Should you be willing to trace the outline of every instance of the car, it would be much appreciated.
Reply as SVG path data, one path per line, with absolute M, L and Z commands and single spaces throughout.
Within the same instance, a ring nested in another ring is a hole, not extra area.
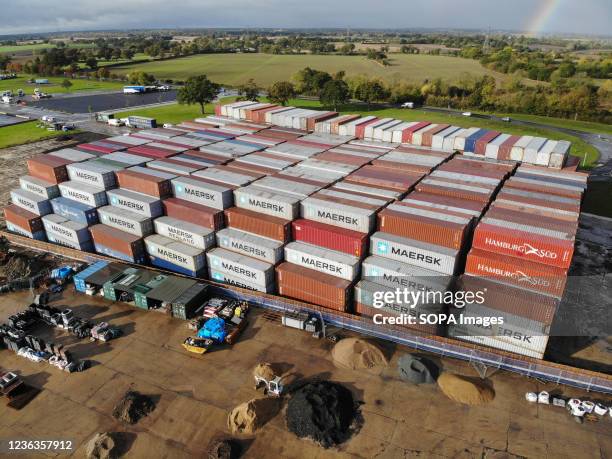
M 464 112 L 461 114 L 462 116 L 471 117 L 472 115 L 472 113 L 470 112 Z
M 163 126 L 163 128 L 173 128 L 174 126 L 173 124 L 169 123 L 164 123 Z
M 400 108 L 404 108 L 413 109 L 414 107 L 414 103 L 412 102 L 405 102 L 400 105 Z
M 505 122 L 511 122 L 511 118 L 509 117 L 502 117 L 501 120 Z
M 64 124 L 62 127 L 62 131 L 66 132 L 77 129 L 76 128 L 75 125 L 71 124 Z

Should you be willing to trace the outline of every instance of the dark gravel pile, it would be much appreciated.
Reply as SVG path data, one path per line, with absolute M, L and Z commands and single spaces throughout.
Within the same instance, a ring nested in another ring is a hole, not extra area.
M 134 424 L 154 410 L 155 404 L 151 398 L 136 391 L 128 390 L 114 408 L 112 415 L 119 420 L 130 424 Z
M 358 413 L 350 390 L 339 384 L 327 381 L 308 382 L 295 391 L 288 402 L 287 411 L 287 423 L 289 430 L 301 438 L 311 438 L 325 448 L 340 444 L 347 440 L 352 435 L 351 426 Z

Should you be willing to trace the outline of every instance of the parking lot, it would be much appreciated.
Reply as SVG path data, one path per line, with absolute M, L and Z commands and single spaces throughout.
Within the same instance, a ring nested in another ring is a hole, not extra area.
M 120 92 L 67 97 L 55 97 L 38 101 L 31 102 L 30 105 L 41 108 L 68 113 L 90 113 L 104 111 L 125 109 L 138 106 L 158 103 L 176 101 L 177 90 L 146 93 L 144 94 L 124 94 Z

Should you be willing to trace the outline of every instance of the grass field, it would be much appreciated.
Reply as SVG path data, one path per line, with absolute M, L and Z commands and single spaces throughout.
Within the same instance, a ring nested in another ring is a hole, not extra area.
M 13 45 L 0 46 L 0 53 L 18 53 L 20 54 L 30 52 L 34 52 L 42 50 L 57 47 L 52 43 L 35 43 L 37 44 Z M 94 46 L 93 44 L 85 43 L 67 43 L 67 47 L 82 48 L 89 48 Z
M 227 85 L 233 86 L 243 83 L 252 77 L 259 85 L 266 86 L 278 81 L 290 79 L 295 73 L 307 66 L 329 72 L 346 71 L 347 75 L 367 74 L 380 77 L 390 82 L 403 80 L 407 81 L 418 82 L 439 77 L 454 81 L 465 74 L 479 75 L 490 74 L 502 80 L 505 76 L 486 69 L 476 61 L 462 58 L 441 56 L 392 54 L 390 58 L 392 65 L 385 67 L 362 56 L 297 55 L 241 54 L 210 54 L 190 56 L 182 58 L 116 67 L 114 73 L 128 73 L 134 70 L 139 70 L 151 73 L 161 79 L 183 80 L 190 76 L 204 74 L 214 81 Z
M 354 113 L 399 119 L 409 121 L 426 121 L 449 124 L 464 127 L 479 127 L 498 130 L 507 133 L 521 135 L 531 135 L 560 140 L 572 141 L 571 154 L 583 160 L 586 153 L 585 167 L 590 167 L 597 161 L 599 154 L 595 148 L 577 137 L 549 130 L 512 125 L 492 120 L 464 118 L 419 110 L 406 110 L 390 108 L 369 110 L 363 105 L 342 108 L 341 113 Z M 129 115 L 136 115 L 156 118 L 158 123 L 170 123 L 175 124 L 185 120 L 189 120 L 202 116 L 197 105 L 186 105 L 171 104 L 147 109 L 122 112 L 116 116 L 125 117 Z M 288 105 L 306 108 L 321 109 L 319 101 L 296 99 L 289 101 Z M 212 105 L 207 105 L 206 110 L 207 114 L 211 114 L 213 110 Z M 231 98 L 223 99 L 223 103 L 229 103 Z
M 599 134 L 612 134 L 612 125 L 601 123 L 585 121 L 548 117 L 544 116 L 522 114 L 514 114 L 496 113 L 495 115 L 502 117 L 504 116 L 508 116 L 514 119 L 534 122 L 552 125 L 562 128 L 577 130 Z
M 109 89 L 121 89 L 125 85 L 121 82 L 116 82 L 80 79 L 74 79 L 70 80 L 73 84 L 69 91 L 62 87 L 61 82 L 65 79 L 62 77 L 49 77 L 50 84 L 40 85 L 25 82 L 29 79 L 38 77 L 26 75 L 15 79 L 5 80 L 0 80 L 0 92 L 7 90 L 11 90 L 15 93 L 18 89 L 22 89 L 26 94 L 31 95 L 36 87 L 47 93 L 60 93 Z
M 48 131 L 45 129 L 37 127 L 37 121 L 28 122 L 4 127 L 0 127 L 0 149 L 2 148 L 29 143 L 66 134 L 65 132 L 59 131 Z M 72 134 L 78 131 L 72 131 L 71 134 Z

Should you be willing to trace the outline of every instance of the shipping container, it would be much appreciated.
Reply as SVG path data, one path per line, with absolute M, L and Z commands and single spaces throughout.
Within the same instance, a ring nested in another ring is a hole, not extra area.
M 461 199 L 448 196 L 443 196 L 426 192 L 414 191 L 400 202 L 411 203 L 424 207 L 455 212 L 478 219 L 484 211 L 486 204 L 480 202 Z
M 290 180 L 277 176 L 267 176 L 252 183 L 258 188 L 265 189 L 272 192 L 276 191 L 303 199 L 321 189 L 323 185 L 315 185 L 303 182 L 298 179 Z
M 49 155 L 39 155 L 27 160 L 27 166 L 30 175 L 48 182 L 55 184 L 68 180 L 68 173 L 65 167 L 73 162 L 72 161 Z
M 206 271 L 206 258 L 203 250 L 190 246 L 169 238 L 155 234 L 146 237 L 144 240 L 146 250 L 152 265 L 190 276 L 195 277 L 205 277 Z
M 284 243 L 280 241 L 232 228 L 225 228 L 216 233 L 217 246 L 235 252 L 276 265 L 278 263 L 283 260 L 283 251 Z
M 548 166 L 554 168 L 560 169 L 564 166 L 569 155 L 571 144 L 569 141 L 561 140 L 557 142 L 557 143 L 551 154 L 550 159 Z
M 26 191 L 30 192 L 39 196 L 45 199 L 51 199 L 59 196 L 59 189 L 57 185 L 38 178 L 31 176 L 28 175 L 19 177 L 20 188 Z
M 502 145 L 510 139 L 511 135 L 509 134 L 501 134 L 487 144 L 484 151 L 484 157 L 492 159 L 502 159 L 500 156 L 500 149 Z M 509 158 L 504 158 L 505 159 Z
M 174 317 L 184 320 L 188 320 L 194 317 L 197 311 L 203 304 L 209 294 L 208 291 L 208 285 L 199 283 L 196 283 L 183 291 L 177 298 L 173 299 L 171 305 L 173 318 Z M 173 279 L 169 282 L 178 283 L 178 279 Z
M 425 178 L 418 183 L 415 188 L 417 191 L 426 192 L 443 196 L 447 196 L 460 199 L 466 199 L 484 203 L 490 202 L 494 191 L 489 187 L 465 184 L 458 180 L 445 180 L 441 178 L 437 179 L 431 178 Z
M 527 176 L 527 175 L 552 179 L 557 179 L 563 181 L 567 181 L 576 184 L 580 184 L 586 188 L 589 174 L 586 172 L 580 172 L 563 170 L 559 170 L 531 165 L 521 164 L 516 171 L 516 175 Z M 557 145 L 562 142 L 564 141 L 559 141 Z
M 260 177 L 256 176 L 245 171 L 241 172 L 237 172 L 236 170 L 232 170 L 225 167 L 214 167 L 202 170 L 193 173 L 193 177 L 199 177 L 234 186 L 245 186 Z
M 100 271 L 104 268 L 109 264 L 107 261 L 97 261 L 81 271 L 80 271 L 73 276 L 73 280 L 76 291 L 83 293 L 85 293 L 87 289 L 87 279 L 95 273 Z
M 95 250 L 94 244 L 92 239 L 87 240 L 79 242 L 75 242 L 72 240 L 61 236 L 57 233 L 48 231 L 46 233 L 46 238 L 48 242 L 65 247 L 85 252 L 94 252 Z
M 367 253 L 368 240 L 367 233 L 350 230 L 310 220 L 300 219 L 292 222 L 293 234 L 294 240 L 341 252 L 360 258 Z
M 332 250 L 314 245 L 301 242 L 291 242 L 285 246 L 285 260 L 289 262 L 327 274 L 339 277 L 350 281 L 354 280 L 359 276 L 360 270 L 360 259 L 355 256 L 349 255 L 343 252 Z
M 234 276 L 246 282 L 247 284 L 268 287 L 274 283 L 274 267 L 272 264 L 222 248 L 214 248 L 206 253 L 207 261 L 210 269 Z
M 349 281 L 290 263 L 284 262 L 276 267 L 276 275 L 278 292 L 281 295 L 339 311 L 347 311 L 352 298 L 352 283 Z
M 536 164 L 538 152 L 539 152 L 547 141 L 547 139 L 540 137 L 534 137 L 525 148 L 523 156 L 522 161 L 532 164 Z
M 41 218 L 43 225 L 49 239 L 51 234 L 72 244 L 72 247 L 79 248 L 86 242 L 91 241 L 91 235 L 88 228 L 88 225 L 84 223 L 72 221 L 58 214 L 49 214 Z
M 401 134 L 401 143 L 412 143 L 414 133 L 419 131 L 425 128 L 432 123 L 426 122 L 417 122 L 404 129 Z
M 59 183 L 59 188 L 61 196 L 96 208 L 107 204 L 107 197 L 105 189 L 101 187 L 94 186 L 84 182 L 72 181 Z
M 207 250 L 215 245 L 215 237 L 214 233 L 211 229 L 185 221 L 170 217 L 165 216 L 154 219 L 154 224 L 155 232 L 163 236 L 203 250 Z
M 194 161 L 188 162 L 184 160 L 166 159 L 162 160 L 158 160 L 147 163 L 146 167 L 152 169 L 170 173 L 176 175 L 189 175 L 202 169 L 205 165 L 198 161 Z
M 104 156 L 102 159 L 106 161 L 115 161 L 123 164 L 127 167 L 134 166 L 144 166 L 148 162 L 152 161 L 152 158 L 131 153 L 121 152 L 116 152 Z
M 62 197 L 51 199 L 50 203 L 54 214 L 60 215 L 70 220 L 90 225 L 98 223 L 98 216 L 96 208 L 85 204 Z
M 160 159 L 167 158 L 173 156 L 177 154 L 177 152 L 167 148 L 151 147 L 148 145 L 139 145 L 141 146 L 132 147 L 127 150 L 128 153 L 130 153 L 155 159 Z
M 485 155 L 486 150 L 488 144 L 496 139 L 500 136 L 501 132 L 497 131 L 487 131 L 484 135 L 478 138 L 475 142 L 474 148 L 473 152 L 477 155 Z
M 227 185 L 194 176 L 192 177 L 179 177 L 172 179 L 171 183 L 175 197 L 213 208 L 222 210 L 233 205 L 233 194 L 235 186 Z
M 436 292 L 443 294 L 447 291 L 452 284 L 454 278 L 448 275 L 444 275 L 435 271 L 399 261 L 375 255 L 372 255 L 363 260 L 361 279 L 369 281 L 392 288 L 411 291 Z
M 402 192 L 404 193 L 410 190 L 421 178 L 423 174 L 407 171 L 392 171 L 388 168 L 377 166 L 365 166 L 347 176 L 345 180 L 353 183 L 377 186 Z
M 447 179 L 454 180 L 478 186 L 484 186 L 492 188 L 495 191 L 501 182 L 500 178 L 496 177 L 497 173 L 490 173 L 473 170 L 469 168 L 458 168 L 454 171 L 444 167 L 441 167 L 433 172 L 428 176 L 435 179 Z
M 291 230 L 291 221 L 275 217 L 236 207 L 233 207 L 225 210 L 225 216 L 228 227 L 237 229 L 273 239 L 283 242 L 287 242 L 290 238 Z
M 224 226 L 223 211 L 199 204 L 181 199 L 175 198 L 166 198 L 162 203 L 165 215 L 206 227 L 216 231 Z
M 143 239 L 135 235 L 101 224 L 97 224 L 90 227 L 90 231 L 93 239 L 96 251 L 102 254 L 117 258 L 130 262 L 142 264 L 146 264 L 146 254 Z
M 465 271 L 468 274 L 519 287 L 529 290 L 550 295 L 557 298 L 562 297 L 567 279 L 567 270 L 504 255 L 473 248 L 468 254 Z
M 338 203 L 313 197 L 309 197 L 301 202 L 301 214 L 302 218 L 365 233 L 367 233 L 374 229 L 376 214 L 375 209 L 367 209 L 353 205 L 349 205 Z
M 21 207 L 14 204 L 9 204 L 3 208 L 5 220 L 33 234 L 44 230 L 42 221 L 40 216 Z
M 234 190 L 234 197 L 237 207 L 243 208 L 288 220 L 292 220 L 299 215 L 300 201 L 298 197 L 287 194 L 271 192 L 264 188 L 260 188 L 253 184 L 248 186 Z
M 108 202 L 110 205 L 132 211 L 151 218 L 157 217 L 163 214 L 163 207 L 159 198 L 141 193 L 119 188 L 120 189 L 108 190 L 107 192 Z
M 43 216 L 52 212 L 50 201 L 47 199 L 31 192 L 18 188 L 10 191 L 11 201 L 13 204 L 39 216 Z
M 50 152 L 47 154 L 49 155 L 73 162 L 81 162 L 96 158 L 96 155 L 71 148 L 66 148 Z
M 68 176 L 71 181 L 78 182 L 99 187 L 107 190 L 116 186 L 116 178 L 115 171 L 118 169 L 89 161 L 87 162 L 71 164 L 67 166 Z
M 146 139 L 138 137 L 128 134 L 117 136 L 107 138 L 106 140 L 116 143 L 131 146 L 136 146 L 145 144 L 151 141 L 150 139 Z
M 274 293 L 275 289 L 275 285 L 274 283 L 264 286 L 247 281 L 229 273 L 220 271 L 210 267 L 208 269 L 208 274 L 210 279 L 216 282 L 222 283 L 249 290 L 258 291 L 264 293 Z
M 547 140 L 545 144 L 541 147 L 536 156 L 535 164 L 548 167 L 551 157 L 552 153 L 556 147 L 557 141 L 551 140 Z
M 504 189 L 511 188 L 527 191 L 549 193 L 547 194 L 573 199 L 579 202 L 581 200 L 584 189 L 581 184 L 564 184 L 548 182 L 537 178 L 533 179 L 515 176 L 507 180 L 504 184 Z
M 105 206 L 98 209 L 99 221 L 103 224 L 110 226 L 141 237 L 144 237 L 154 232 L 153 227 L 153 223 L 152 218 L 120 207 L 110 206 Z
M 398 191 L 390 190 L 376 186 L 352 183 L 351 182 L 339 181 L 333 185 L 331 189 L 336 189 L 336 190 L 352 192 L 355 194 L 359 194 L 388 200 L 399 199 L 403 193 Z
M 24 228 L 20 226 L 9 221 L 6 221 L 6 226 L 8 231 L 17 234 L 30 238 L 35 240 L 46 241 L 46 234 L 44 230 L 41 230 L 33 233 L 28 230 L 28 228 Z
M 176 177 L 176 175 L 143 167 L 136 166 L 128 169 L 116 172 L 117 179 L 119 187 L 125 189 L 161 198 L 169 197 L 172 193 L 170 180 Z
M 461 260 L 461 252 L 458 250 L 414 240 L 383 232 L 377 232 L 370 237 L 370 254 L 377 255 L 428 269 L 444 274 L 451 275 L 457 274 L 460 268 Z
M 139 129 L 156 128 L 157 124 L 155 119 L 151 118 L 144 117 L 138 116 L 128 116 L 128 120 L 130 127 L 133 127 Z
M 534 138 L 533 136 L 522 136 L 513 144 L 510 153 L 510 159 L 516 161 L 523 161 L 525 152 L 525 150 L 529 144 Z
M 439 150 L 445 150 L 444 146 L 447 139 L 450 143 L 451 138 L 454 138 L 453 134 L 456 134 L 461 128 L 454 126 L 448 126 L 448 127 L 438 132 L 432 136 L 432 141 L 431 145 L 432 149 Z

